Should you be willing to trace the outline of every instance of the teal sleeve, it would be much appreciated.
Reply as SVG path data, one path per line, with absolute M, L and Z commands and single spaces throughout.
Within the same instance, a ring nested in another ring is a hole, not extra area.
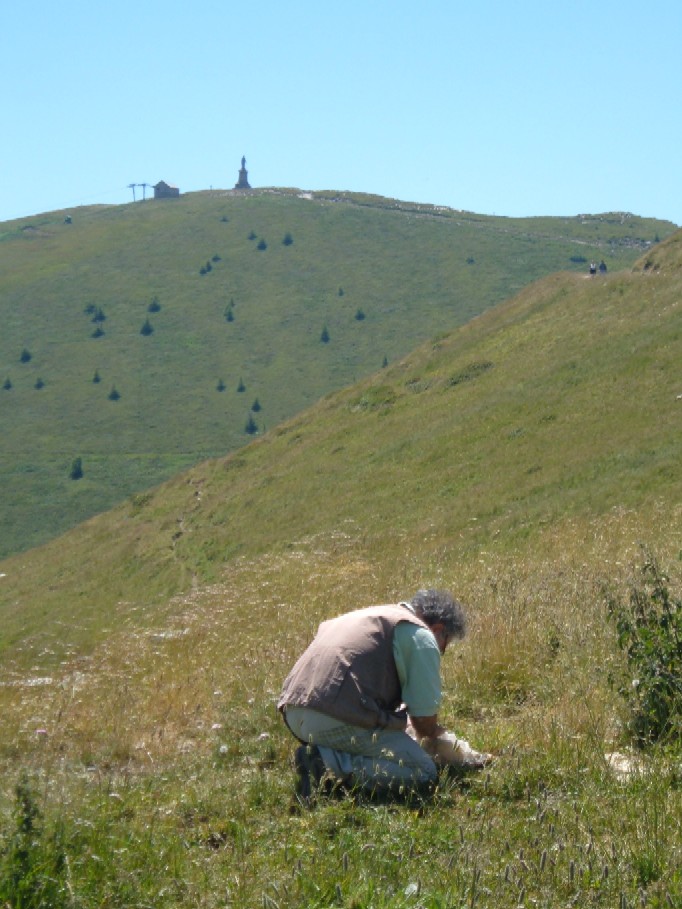
M 432 716 L 437 714 L 441 702 L 440 653 L 437 643 L 432 633 L 426 629 L 411 622 L 400 622 L 395 629 L 393 643 L 393 653 L 400 682 L 403 702 L 407 705 L 408 713 L 413 716 Z

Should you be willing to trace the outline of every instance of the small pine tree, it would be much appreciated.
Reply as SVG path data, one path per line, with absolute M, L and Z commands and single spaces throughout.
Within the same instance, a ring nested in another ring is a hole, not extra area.
M 32 359 L 32 355 L 28 349 L 24 348 L 21 353 L 20 358 L 20 363 L 28 363 Z
M 258 412 L 262 409 L 259 401 L 257 397 L 253 403 L 251 408 L 252 412 Z
M 257 238 L 257 235 L 253 230 L 249 233 L 248 238 L 251 242 Z
M 386 356 L 385 355 L 382 364 L 382 368 L 386 368 L 388 365 L 388 360 Z
M 344 296 L 345 292 L 343 288 L 344 287 L 339 287 L 338 290 L 338 296 L 340 297 Z
M 102 337 L 105 333 L 101 325 L 98 325 L 97 327 L 92 333 L 91 337 L 96 339 Z
M 108 399 L 112 401 L 117 401 L 119 400 L 121 396 L 117 389 L 113 386 L 108 396 Z
M 225 316 L 227 322 L 233 322 L 235 318 L 233 310 L 229 307 L 226 311 Z
M 140 331 L 143 336 L 149 336 L 154 333 L 154 329 L 150 322 L 148 318 L 147 318 Z
M 100 383 L 101 379 L 98 370 L 95 370 L 92 380 L 93 383 L 96 384 Z
M 226 386 L 223 380 L 221 379 L 220 378 L 216 386 L 216 390 L 219 392 L 223 392 L 225 390 Z
M 36 380 L 35 385 L 34 384 L 35 389 L 39 390 L 43 388 L 45 384 L 42 378 L 38 377 Z
M 148 313 L 154 313 L 159 312 L 161 308 L 161 305 L 156 295 L 152 300 L 148 307 Z
M 98 307 L 94 312 L 93 319 L 92 317 L 92 322 L 97 323 L 101 323 L 106 321 L 106 316 L 102 308 Z
M 71 480 L 78 480 L 83 477 L 82 460 L 79 456 L 73 461 L 69 475 Z
M 245 392 L 246 388 L 245 384 L 243 382 L 242 378 L 240 378 L 237 390 L 238 393 L 242 393 Z
M 8 376 L 3 384 L 3 389 L 7 391 L 11 390 L 13 386 L 11 380 Z
M 363 310 L 359 308 L 356 312 L 354 317 L 356 321 L 363 321 L 365 318 L 365 314 Z
M 330 340 L 330 336 L 328 330 L 326 326 L 324 326 L 320 337 L 320 341 L 323 343 L 327 344 Z
M 245 426 L 245 432 L 250 435 L 254 434 L 258 431 L 258 427 L 254 419 L 252 414 L 250 413 Z
M 293 238 L 291 234 L 292 233 L 287 232 L 284 237 L 282 242 L 284 246 L 289 246 L 293 244 Z
M 261 239 L 257 245 L 257 249 L 261 251 L 263 251 L 267 249 L 267 244 L 265 240 Z

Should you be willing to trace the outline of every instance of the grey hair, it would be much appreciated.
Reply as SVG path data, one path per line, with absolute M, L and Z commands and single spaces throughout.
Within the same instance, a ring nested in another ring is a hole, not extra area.
M 411 605 L 416 615 L 430 627 L 440 623 L 444 626 L 447 635 L 451 638 L 463 639 L 466 633 L 466 618 L 464 607 L 447 591 L 429 589 L 427 590 L 419 590 L 412 598 Z

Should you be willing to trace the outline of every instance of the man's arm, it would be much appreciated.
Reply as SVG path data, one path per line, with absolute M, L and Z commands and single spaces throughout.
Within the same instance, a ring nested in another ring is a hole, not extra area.
M 420 717 L 410 716 L 410 721 L 419 738 L 434 738 L 446 732 L 446 728 L 438 723 L 437 714 L 430 716 L 422 716 Z

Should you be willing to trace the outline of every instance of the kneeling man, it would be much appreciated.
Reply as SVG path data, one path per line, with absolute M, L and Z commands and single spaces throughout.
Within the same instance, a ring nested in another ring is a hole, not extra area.
M 446 591 L 422 590 L 409 601 L 357 610 L 321 623 L 314 639 L 286 678 L 278 705 L 292 734 L 303 743 L 296 751 L 296 766 L 300 777 L 299 794 L 306 800 L 325 774 L 346 785 L 374 791 L 428 791 L 436 781 L 439 764 L 452 763 L 471 768 L 486 766 L 492 756 L 473 751 L 467 743 L 448 733 L 437 720 L 441 697 L 440 660 L 451 640 L 464 638 L 466 628 L 464 608 Z

